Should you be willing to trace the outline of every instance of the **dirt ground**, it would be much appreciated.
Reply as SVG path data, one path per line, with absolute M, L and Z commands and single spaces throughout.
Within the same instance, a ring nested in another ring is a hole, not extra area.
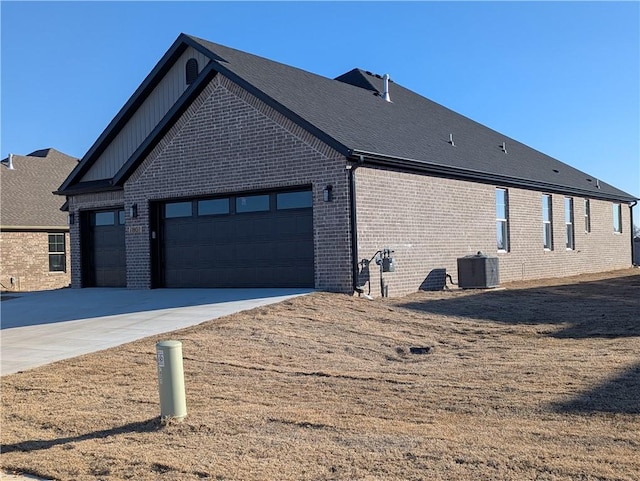
M 370 300 L 322 292 L 204 323 L 198 326 L 2 378 L 2 468 L 62 480 L 486 480 L 639 480 L 640 474 L 640 273 L 638 269 L 604 274 L 504 285 L 504 289 L 421 292 L 402 298 Z M 159 422 L 155 342 L 170 338 L 183 341 L 188 417 L 182 422 Z

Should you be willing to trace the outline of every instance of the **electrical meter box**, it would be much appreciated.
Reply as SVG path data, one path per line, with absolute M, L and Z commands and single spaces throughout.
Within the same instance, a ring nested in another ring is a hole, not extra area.
M 395 270 L 395 265 L 393 257 L 384 257 L 382 260 L 382 271 L 385 272 L 394 272 Z

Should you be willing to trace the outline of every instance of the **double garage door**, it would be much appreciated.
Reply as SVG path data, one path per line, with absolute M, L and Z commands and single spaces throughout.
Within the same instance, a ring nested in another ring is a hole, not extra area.
M 159 203 L 151 206 L 155 217 L 152 221 L 152 257 L 154 285 L 158 287 L 314 287 L 314 275 L 312 194 L 310 189 L 292 191 L 230 196 L 206 199 L 193 199 Z

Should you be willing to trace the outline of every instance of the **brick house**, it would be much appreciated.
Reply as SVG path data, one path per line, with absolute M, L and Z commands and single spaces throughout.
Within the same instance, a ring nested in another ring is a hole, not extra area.
M 456 113 L 378 75 L 356 69 L 331 79 L 183 34 L 174 43 L 57 191 L 66 197 L 75 222 L 71 226 L 72 286 L 127 286 L 131 288 L 301 286 L 341 292 L 368 290 L 377 295 L 378 265 L 366 262 L 386 247 L 393 250 L 395 271 L 383 274 L 389 295 L 400 295 L 429 286 L 433 273 L 448 272 L 455 278 L 457 259 L 480 251 L 498 258 L 500 281 L 548 277 L 624 268 L 631 266 L 630 216 L 635 197 Z
M 78 163 L 77 159 L 52 149 L 43 149 L 24 156 L 10 154 L 2 163 L 0 170 L 1 193 L 0 232 L 0 281 L 2 290 L 21 291 L 32 291 L 61 288 L 70 285 L 69 232 L 66 213 L 61 211 L 63 200 L 53 193 Z

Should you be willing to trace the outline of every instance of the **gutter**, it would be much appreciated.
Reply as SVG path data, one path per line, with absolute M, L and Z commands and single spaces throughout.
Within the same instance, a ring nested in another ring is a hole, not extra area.
M 569 194 L 582 197 L 628 203 L 636 201 L 634 197 L 600 193 L 585 189 L 568 187 L 563 185 L 549 183 L 476 171 L 457 167 L 452 167 L 440 164 L 430 163 L 413 159 L 386 156 L 381 154 L 358 150 L 352 150 L 349 159 L 353 161 L 360 161 L 360 165 L 365 157 L 368 164 L 386 167 L 394 167 L 407 171 L 420 172 L 455 179 L 502 185 L 506 187 L 522 188 L 547 191 L 553 193 Z
M 31 226 L 16 226 L 13 225 L 9 226 L 0 226 L 0 231 L 4 232 L 17 231 L 51 231 L 49 232 L 58 231 L 63 231 L 68 232 L 70 227 L 66 226 Z

